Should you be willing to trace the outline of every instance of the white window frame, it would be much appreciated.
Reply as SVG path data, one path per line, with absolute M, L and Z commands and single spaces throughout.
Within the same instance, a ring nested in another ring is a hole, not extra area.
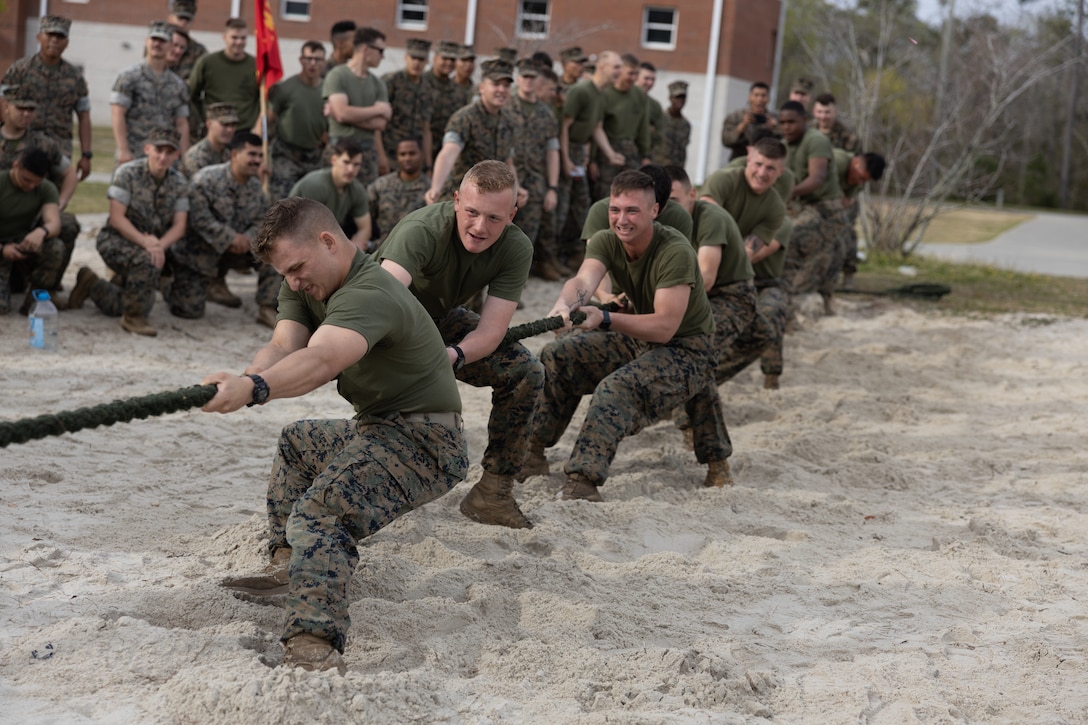
M 660 6 L 644 6 L 641 40 L 641 46 L 648 49 L 667 50 L 675 50 L 679 23 L 679 9 Z M 670 31 L 671 42 L 667 43 L 649 40 L 649 31 L 654 30 L 666 30 Z M 672 12 L 672 24 L 667 24 L 656 22 L 650 23 L 650 12 Z
M 428 0 L 397 0 L 396 11 L 396 27 L 409 30 L 426 30 L 428 26 L 429 16 L 429 4 Z M 424 17 L 422 21 L 412 19 L 407 20 L 403 17 L 406 10 L 417 12 L 421 11 Z
M 518 0 L 517 8 L 515 32 L 517 37 L 531 39 L 544 39 L 549 36 L 550 28 L 550 17 L 551 5 L 550 0 Z M 545 6 L 545 11 L 543 14 L 526 12 L 525 6 L 527 2 L 542 2 Z M 531 32 L 523 30 L 525 21 L 530 21 L 543 22 L 544 28 L 544 32 Z
M 312 0 L 281 0 L 280 7 L 280 16 L 282 20 L 299 21 L 309 21 L 311 18 Z M 306 14 L 302 14 L 297 12 L 288 12 L 288 6 L 289 2 L 296 5 L 305 4 L 307 8 Z

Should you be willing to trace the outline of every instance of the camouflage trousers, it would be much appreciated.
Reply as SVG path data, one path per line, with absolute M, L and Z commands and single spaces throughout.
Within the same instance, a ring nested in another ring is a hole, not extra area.
M 286 604 L 284 639 L 306 632 L 328 640 L 342 653 L 350 624 L 348 595 L 350 582 L 359 559 L 356 543 L 409 511 L 441 496 L 465 478 L 468 465 L 463 432 L 436 423 L 409 421 L 398 413 L 385 418 L 365 416 L 355 420 L 302 420 L 287 426 L 282 431 L 269 482 L 267 504 L 270 533 L 269 549 L 290 547 L 292 553 L 289 567 L 290 589 Z
M 789 297 L 781 286 L 766 286 L 759 291 L 756 314 L 751 323 L 732 343 L 723 353 L 716 371 L 716 381 L 720 384 L 733 378 L 758 358 L 762 357 L 761 366 L 763 374 L 778 375 L 782 374 L 782 341 L 789 311 Z
M 692 425 L 697 459 L 703 463 L 726 459 L 733 452 L 723 422 L 721 403 L 712 373 L 718 357 L 712 334 L 677 338 L 664 345 L 644 343 L 619 332 L 578 331 L 559 337 L 544 347 L 540 356 L 546 372 L 543 400 L 532 431 L 532 444 L 548 447 L 556 444 L 569 424 L 583 395 L 592 394 L 586 417 L 564 470 L 568 474 L 580 474 L 596 485 L 604 483 L 619 442 L 683 405 Z
M 61 226 L 59 237 L 64 246 L 63 258 L 56 277 L 55 283 L 47 289 L 54 290 L 59 289 L 63 275 L 70 263 L 81 228 L 80 224 L 76 216 L 68 212 L 60 212 Z
M 198 269 L 174 261 L 171 265 L 172 280 L 164 296 L 169 304 L 171 313 L 176 316 L 188 319 L 197 319 L 204 316 L 211 278 Z M 250 253 L 238 254 L 228 252 L 218 256 L 209 246 L 208 253 L 218 257 L 218 265 L 220 276 L 224 275 L 228 269 L 256 269 L 258 280 L 255 298 L 259 306 L 278 307 L 278 293 L 283 279 L 270 264 L 257 261 Z
M 788 293 L 792 296 L 818 291 L 827 278 L 828 272 L 837 260 L 836 273 L 841 265 L 842 254 L 843 212 L 840 199 L 802 205 L 801 211 L 793 218 L 794 226 L 789 245 L 786 252 L 782 277 L 782 283 Z
M 560 233 L 564 226 L 570 204 L 571 179 L 560 171 L 557 189 L 557 204 L 551 213 L 545 213 L 542 219 L 539 234 L 539 245 L 538 254 L 544 255 L 550 253 L 552 258 L 557 258 L 561 253 L 560 238 Z
M 35 289 L 54 290 L 59 283 L 64 257 L 64 245 L 60 238 L 54 237 L 45 240 L 37 254 L 31 255 L 28 259 L 14 262 L 0 257 L 0 314 L 6 314 L 12 309 L 11 300 L 13 278 L 17 277 L 27 283 L 21 286 L 29 291 Z
M 299 148 L 277 138 L 270 143 L 270 154 L 272 162 L 272 175 L 270 185 L 271 201 L 274 202 L 289 196 L 291 188 L 306 174 L 322 168 L 324 149 L 320 147 L 310 150 Z
M 575 178 L 569 178 L 569 194 L 563 221 L 559 228 L 558 252 L 562 259 L 581 258 L 584 254 L 585 246 L 582 239 L 582 231 L 589 208 L 593 201 L 590 197 L 590 187 L 587 175 Z M 574 165 L 585 168 L 587 161 L 585 145 L 572 143 L 570 149 L 570 160 Z
M 597 158 L 598 176 L 594 186 L 594 200 L 601 199 L 610 196 L 611 185 L 614 178 L 622 171 L 630 169 L 637 170 L 641 165 L 642 156 L 639 152 L 636 141 L 632 139 L 609 139 L 614 151 L 623 155 L 625 159 L 624 165 L 613 165 L 599 153 Z
M 860 202 L 856 197 L 854 202 L 844 209 L 846 227 L 843 234 L 844 252 L 842 271 L 847 274 L 855 274 L 857 270 L 858 240 L 856 225 L 860 214 Z
M 458 380 L 474 387 L 489 387 L 493 388 L 491 412 L 488 423 L 488 443 L 481 462 L 485 471 L 502 476 L 515 475 L 520 471 L 528 452 L 529 435 L 539 404 L 545 380 L 544 365 L 520 342 L 508 345 L 502 345 L 487 357 L 465 365 L 455 374 Z M 447 345 L 457 344 L 479 324 L 479 315 L 459 306 L 450 311 L 437 325 L 443 340 Z
M 147 317 L 153 307 L 162 272 L 151 263 L 150 254 L 142 247 L 124 238 L 109 226 L 101 228 L 96 240 L 96 248 L 107 266 L 121 277 L 124 283 L 120 286 L 101 279 L 93 285 L 88 295 L 103 314 L 115 317 L 123 315 Z

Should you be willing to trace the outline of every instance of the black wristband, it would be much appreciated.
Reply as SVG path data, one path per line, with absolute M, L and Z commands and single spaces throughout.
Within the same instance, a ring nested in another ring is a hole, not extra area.
M 558 192 L 558 186 L 554 185 L 547 185 L 547 190 Z
M 602 322 L 598 325 L 599 329 L 605 331 L 609 331 L 611 324 L 611 316 L 609 311 L 602 309 L 602 315 L 603 317 Z
M 252 407 L 256 405 L 262 405 L 267 402 L 270 396 L 270 389 L 267 383 L 261 376 L 254 374 L 247 374 L 243 376 L 250 378 L 254 383 L 253 393 L 251 402 L 247 404 L 247 407 Z
M 82 154 L 82 158 L 88 159 L 92 159 L 93 157 L 93 152 L 91 151 L 83 151 Z
M 45 235 L 44 239 L 48 239 L 50 237 L 50 233 L 48 227 L 43 223 L 42 223 L 38 225 L 38 228 L 42 229 L 45 234 Z
M 465 356 L 462 349 L 457 345 L 452 345 L 448 347 L 456 352 L 456 359 L 453 365 L 453 371 L 459 371 L 465 366 Z

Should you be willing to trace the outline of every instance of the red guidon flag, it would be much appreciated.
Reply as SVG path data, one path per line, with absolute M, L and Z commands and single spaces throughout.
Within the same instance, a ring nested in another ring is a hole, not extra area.
M 270 6 L 269 0 L 255 0 L 256 44 L 257 48 L 256 57 L 256 68 L 259 83 L 263 78 L 264 88 L 269 88 L 282 78 L 284 73 L 278 45 L 278 39 Z

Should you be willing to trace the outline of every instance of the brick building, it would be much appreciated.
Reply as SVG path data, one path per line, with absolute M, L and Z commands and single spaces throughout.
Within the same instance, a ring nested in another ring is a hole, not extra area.
M 757 79 L 772 83 L 778 27 L 783 0 L 654 0 L 650 2 L 583 0 L 372 0 L 357 5 L 356 23 L 377 27 L 387 34 L 389 48 L 381 73 L 402 67 L 405 39 L 415 37 L 473 43 L 482 60 L 500 46 L 511 46 L 526 54 L 541 49 L 557 57 L 560 48 L 580 44 L 588 54 L 608 49 L 631 53 L 658 66 L 658 81 L 652 95 L 666 103 L 668 82 L 686 79 L 690 87 L 686 115 L 694 126 L 688 168 L 698 181 L 720 164 L 723 156 L 718 136 L 724 114 L 745 104 L 748 85 Z M 169 1 L 133 2 L 129 0 L 0 0 L 6 7 L 0 15 L 0 68 L 5 68 L 16 58 L 36 52 L 37 18 L 41 12 L 61 14 L 74 20 L 67 59 L 84 67 L 91 93 L 92 117 L 96 124 L 109 124 L 108 93 L 119 70 L 140 61 L 147 22 L 165 16 Z M 310 0 L 271 0 L 286 73 L 296 73 L 298 52 L 302 42 L 312 39 L 328 42 L 328 30 L 335 21 L 353 17 L 349 4 Z M 254 0 L 199 0 L 193 35 L 214 51 L 223 47 L 220 37 L 225 20 L 237 13 L 253 26 Z

